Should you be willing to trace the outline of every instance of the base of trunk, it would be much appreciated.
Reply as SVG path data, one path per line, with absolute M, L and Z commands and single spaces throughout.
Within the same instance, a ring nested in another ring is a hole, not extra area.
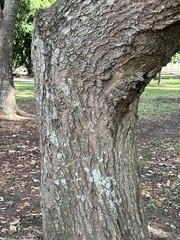
M 0 98 L 0 111 L 4 116 L 5 118 L 12 119 L 32 119 L 36 118 L 36 116 L 32 114 L 30 114 L 22 110 L 17 106 L 15 94 L 15 90 L 13 86 L 9 83 L 5 85 L 4 90 L 5 91 L 1 91 Z

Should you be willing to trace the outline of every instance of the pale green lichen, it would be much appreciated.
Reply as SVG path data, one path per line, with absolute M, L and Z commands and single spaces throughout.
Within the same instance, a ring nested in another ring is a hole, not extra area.
M 87 19 L 87 17 L 85 16 L 83 16 L 80 18 L 82 22 L 85 22 Z
M 93 171 L 92 169 L 92 174 L 94 183 L 97 185 L 101 185 L 102 183 L 102 179 L 101 174 L 99 170 L 94 169 Z
M 115 203 L 113 202 L 109 202 L 109 204 L 110 208 L 114 208 L 115 207 Z
M 94 169 L 91 171 L 88 167 L 84 167 L 84 171 L 88 173 L 92 172 L 90 173 L 93 175 L 89 177 L 89 181 L 95 184 L 97 188 L 98 192 L 98 201 L 100 204 L 104 204 L 104 200 L 105 200 L 103 196 L 107 197 L 106 198 L 106 201 L 110 208 L 114 209 L 116 207 L 117 203 L 118 205 L 122 203 L 122 198 L 118 199 L 117 198 L 114 190 L 111 189 L 112 185 L 116 185 L 116 180 L 112 177 L 104 177 L 98 169 Z M 85 202 L 87 200 L 87 196 L 83 195 L 76 195 L 77 199 L 83 201 L 81 202 Z M 79 176 L 77 172 L 76 171 L 74 175 L 78 178 L 75 179 L 75 181 L 79 181 Z
M 60 51 L 60 49 L 58 48 L 56 48 L 52 55 L 51 62 L 52 65 L 56 65 L 59 57 Z
M 90 171 L 88 167 L 85 167 L 84 169 L 88 174 L 89 172 Z
M 93 6 L 89 6 L 89 12 L 92 14 L 94 14 L 95 10 L 95 7 Z
M 65 36 L 66 35 L 70 32 L 70 26 L 65 27 L 63 30 L 62 28 L 62 32 Z
M 58 179 L 56 180 L 55 181 L 55 185 L 59 186 L 60 184 L 60 180 Z
M 63 91 L 66 96 L 70 95 L 70 89 L 68 85 L 64 83 L 62 83 L 61 86 Z
M 68 21 L 69 21 L 74 18 L 72 17 L 74 16 L 69 15 L 70 11 L 68 11 L 64 14 Z
M 68 83 L 71 83 L 72 79 L 71 81 L 71 78 L 69 78 L 67 79 Z
M 108 5 L 113 5 L 114 4 L 114 0 L 106 0 Z
M 87 201 L 86 200 L 86 196 L 84 195 L 77 195 L 76 197 L 77 199 L 82 201 L 83 202 Z
M 77 177 L 74 179 L 74 183 L 75 182 L 83 180 L 80 178 L 78 173 L 76 172 L 73 174 Z
M 66 184 L 66 179 L 61 179 L 61 183 L 63 184 Z
M 75 107 L 77 107 L 81 104 L 79 102 L 73 101 L 70 103 Z
M 46 99 L 49 99 L 50 97 L 50 95 L 49 91 L 46 91 Z
M 97 187 L 97 188 L 99 192 L 99 197 L 98 202 L 102 204 L 103 204 L 102 194 L 103 195 L 105 195 L 107 199 L 107 202 L 111 209 L 115 207 L 115 204 L 117 204 L 121 203 L 122 200 L 116 199 L 115 192 L 114 190 L 111 190 L 111 186 L 114 185 L 116 185 L 116 180 L 112 177 L 106 177 L 102 176 L 100 171 L 95 169 L 93 169 L 92 172 L 92 177 L 89 178 L 90 182 L 94 182 Z
M 97 157 L 99 163 L 102 163 L 103 162 L 103 158 L 101 158 Z
M 59 146 L 58 138 L 55 133 L 56 132 L 52 132 L 50 136 L 49 137 L 50 142 L 57 147 Z
M 78 173 L 76 172 L 73 174 L 77 177 L 79 177 Z
M 66 185 L 66 179 L 58 179 L 56 180 L 55 181 L 55 185 L 59 186 L 61 184 Z
M 61 81 L 61 88 L 64 93 L 66 96 L 70 95 L 70 86 L 69 86 L 71 83 L 71 78 L 68 78 L 67 80 L 64 78 L 62 78 Z
M 43 159 L 45 164 L 48 162 L 47 159 L 48 158 L 44 155 Z
M 62 159 L 63 155 L 60 153 L 57 154 L 57 159 L 60 160 Z
M 44 43 L 40 38 L 36 38 L 34 41 L 34 45 L 38 51 L 37 52 L 38 57 L 37 55 L 37 61 L 40 61 L 37 63 L 41 63 L 41 78 L 43 75 L 43 71 L 44 73 L 46 68 L 45 64 L 45 60 L 44 53 L 45 55 Z
M 84 3 L 87 4 L 91 3 L 91 0 L 85 0 Z

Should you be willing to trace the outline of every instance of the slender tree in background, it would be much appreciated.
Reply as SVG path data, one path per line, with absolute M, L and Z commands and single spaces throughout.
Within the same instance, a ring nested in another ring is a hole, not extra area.
M 12 57 L 13 41 L 13 36 L 15 25 L 16 18 L 18 7 L 18 0 L 3 0 L 5 1 L 0 1 L 0 111 L 4 114 L 8 114 L 15 115 L 19 110 L 16 104 L 15 95 L 15 93 L 13 81 L 13 74 L 12 69 L 13 61 Z
M 19 115 L 32 117 L 32 115 L 26 113 L 18 108 L 15 97 L 15 92 L 13 80 L 13 74 L 12 70 L 13 66 L 13 54 L 14 56 L 14 60 L 18 66 L 23 65 L 27 67 L 29 73 L 31 73 L 31 65 L 32 65 L 30 56 L 31 48 L 32 24 L 34 14 L 36 10 L 41 8 L 45 8 L 51 5 L 55 0 L 44 0 L 43 2 L 39 0 L 1 0 L 0 3 L 0 110 L 4 115 L 9 114 L 16 118 Z M 19 5 L 19 10 L 17 9 Z M 17 22 L 15 21 L 17 17 Z
M 170 59 L 173 54 L 180 48 L 180 1 L 174 0 L 151 0 L 147 1 L 117 0 L 76 0 L 59 0 L 48 10 L 39 12 L 36 16 L 32 50 L 33 54 L 36 79 L 37 99 L 42 161 L 42 208 L 44 235 L 45 240 L 145 240 L 149 239 L 141 198 L 140 175 L 137 161 L 136 140 L 136 116 L 139 96 L 150 81 Z
M 160 86 L 162 76 L 160 75 L 162 75 L 161 72 L 161 70 L 158 74 L 158 86 Z

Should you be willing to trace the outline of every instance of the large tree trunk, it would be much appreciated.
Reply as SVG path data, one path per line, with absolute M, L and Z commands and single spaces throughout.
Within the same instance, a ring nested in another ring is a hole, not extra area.
M 143 210 L 141 197 L 140 176 L 137 160 L 136 141 L 136 115 L 139 96 L 151 79 L 168 61 L 173 54 L 180 46 L 180 11 L 180 2 L 175 0 L 170 2 L 165 0 L 137 1 L 124 0 L 120 1 L 111 0 L 87 1 L 64 1 L 60 0 L 49 10 L 43 11 L 36 15 L 33 42 L 33 54 L 36 79 L 38 116 L 40 129 L 42 162 L 42 208 L 44 235 L 46 240 L 91 240 L 147 240 L 149 237 Z

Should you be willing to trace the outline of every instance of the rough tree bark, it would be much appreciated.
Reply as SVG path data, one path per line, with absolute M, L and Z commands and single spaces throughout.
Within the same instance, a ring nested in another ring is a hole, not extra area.
M 180 48 L 180 2 L 176 0 L 161 0 L 137 1 L 127 0 L 84 0 L 70 1 L 60 0 L 51 8 L 38 13 L 35 18 L 35 26 L 32 49 L 36 79 L 38 116 L 39 120 L 42 161 L 42 209 L 44 233 L 45 240 L 91 240 L 145 240 L 149 239 L 141 198 L 140 175 L 137 161 L 136 140 L 136 115 L 139 96 L 149 82 L 169 60 L 172 55 Z

